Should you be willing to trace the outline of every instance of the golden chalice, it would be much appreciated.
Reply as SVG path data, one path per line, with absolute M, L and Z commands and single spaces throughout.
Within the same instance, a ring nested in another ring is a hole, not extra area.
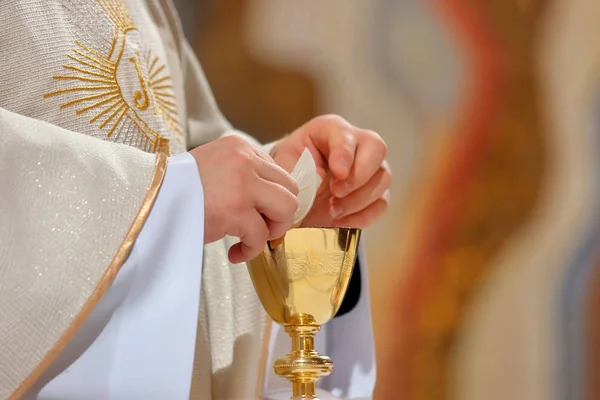
M 275 242 L 267 243 L 263 253 L 248 263 L 249 271 L 259 298 L 266 311 L 275 322 L 283 326 L 292 339 L 292 351 L 275 362 L 274 370 L 277 375 L 292 382 L 292 400 L 307 399 L 319 399 L 316 395 L 316 382 L 322 377 L 329 375 L 333 369 L 333 363 L 331 359 L 318 353 L 314 347 L 314 338 L 322 325 L 334 317 L 340 307 L 350 280 L 356 259 L 361 230 L 352 228 L 295 228 L 288 231 L 285 237 Z

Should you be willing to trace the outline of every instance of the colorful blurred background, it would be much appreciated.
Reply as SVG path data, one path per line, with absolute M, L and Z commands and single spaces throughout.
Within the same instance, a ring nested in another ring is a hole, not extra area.
M 378 380 L 375 399 L 546 400 L 600 399 L 600 0 L 301 0 L 176 0 L 187 36 L 200 59 L 223 112 L 234 125 L 266 142 L 279 137 L 320 113 L 339 113 L 355 125 L 377 130 L 389 145 L 389 160 L 394 174 L 393 201 L 388 216 L 366 233 L 378 363 Z

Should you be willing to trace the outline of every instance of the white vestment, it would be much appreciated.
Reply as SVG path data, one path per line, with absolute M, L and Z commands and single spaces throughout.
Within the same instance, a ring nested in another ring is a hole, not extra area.
M 289 338 L 264 313 L 244 265 L 230 265 L 226 249 L 237 240 L 231 237 L 203 247 L 203 192 L 196 165 L 186 149 L 229 135 L 240 135 L 259 147 L 254 139 L 233 129 L 218 111 L 201 69 L 183 35 L 172 7 L 167 0 L 26 0 L 1 2 L 0 14 L 0 216 L 0 398 L 81 399 L 233 399 L 274 398 L 290 385 L 273 374 L 271 364 L 289 350 Z M 322 389 L 346 399 L 370 397 L 376 376 L 365 265 L 362 261 L 362 294 L 356 308 L 326 325 L 317 339 L 318 349 L 336 361 L 335 373 L 321 382 Z

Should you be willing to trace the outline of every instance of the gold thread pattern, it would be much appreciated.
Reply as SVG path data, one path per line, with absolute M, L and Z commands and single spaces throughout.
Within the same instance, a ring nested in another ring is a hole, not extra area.
M 149 75 L 149 79 L 148 84 L 150 88 L 150 92 L 153 96 L 154 112 L 162 117 L 163 121 L 167 124 L 172 131 L 176 140 L 182 141 L 183 133 L 180 122 L 177 116 L 177 106 L 170 75 L 162 75 L 165 65 L 158 65 L 158 56 L 152 57 L 152 52 L 148 50 L 146 56 L 146 69 Z
M 125 4 L 120 0 L 97 0 L 98 3 L 102 8 L 111 21 L 115 24 L 116 27 L 124 33 L 126 33 L 130 30 L 136 30 L 135 25 Z
M 44 99 L 69 93 L 81 96 L 61 104 L 59 109 L 75 108 L 75 115 L 90 114 L 90 124 L 97 124 L 98 128 L 106 132 L 106 136 L 116 141 L 124 141 L 130 130 L 136 131 L 141 140 L 137 144 L 142 150 L 154 153 L 163 152 L 170 155 L 170 140 L 152 129 L 139 113 L 151 107 L 155 115 L 160 117 L 176 140 L 183 143 L 183 133 L 179 119 L 177 105 L 170 76 L 164 73 L 166 65 L 160 64 L 158 56 L 152 57 L 151 51 L 147 50 L 143 58 L 138 51 L 132 56 L 126 58 L 127 62 L 122 62 L 127 47 L 128 33 L 137 29 L 124 3 L 120 0 L 95 0 L 115 26 L 112 42 L 108 54 L 104 55 L 79 41 L 75 41 L 75 46 L 67 56 L 71 63 L 62 65 L 66 73 L 53 75 L 53 80 L 70 82 L 74 85 L 45 94 Z M 139 79 L 139 89 L 127 91 L 118 78 L 119 68 L 128 68 L 127 64 L 133 67 Z
M 147 83 L 143 76 L 143 74 L 139 62 L 139 53 L 136 53 L 136 57 L 132 57 L 128 60 L 133 63 L 136 69 L 139 79 L 140 84 L 142 91 L 138 91 L 134 92 L 134 100 L 136 107 L 140 110 L 144 110 L 148 108 L 149 104 L 149 99 L 147 87 Z M 144 100 L 141 103 L 140 100 Z

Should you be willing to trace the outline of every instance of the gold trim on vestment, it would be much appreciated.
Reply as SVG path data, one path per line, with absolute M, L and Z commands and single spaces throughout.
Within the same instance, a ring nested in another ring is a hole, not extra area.
M 89 316 L 101 298 L 112 283 L 122 266 L 129 256 L 134 244 L 148 217 L 156 199 L 165 175 L 168 157 L 166 154 L 161 153 L 157 155 L 156 166 L 145 196 L 139 211 L 116 254 L 94 290 L 86 302 L 56 343 L 46 354 L 42 360 L 21 383 L 8 399 L 17 400 L 27 392 L 54 362 Z

